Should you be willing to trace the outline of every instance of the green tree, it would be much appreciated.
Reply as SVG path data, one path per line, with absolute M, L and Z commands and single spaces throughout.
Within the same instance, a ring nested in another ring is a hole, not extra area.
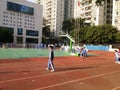
M 44 26 L 43 29 L 42 35 L 46 37 L 50 37 L 50 26 L 48 25 L 46 26 Z
M 46 37 L 50 37 L 50 25 L 48 25 L 48 21 L 44 18 L 43 17 L 43 21 L 42 34 L 42 43 L 45 43 L 46 41 Z
M 42 29 L 42 43 L 45 43 L 46 41 L 46 37 L 50 37 L 50 26 L 44 26 Z
M 104 43 L 114 43 L 116 40 L 116 35 L 118 32 L 117 28 L 116 28 L 111 25 L 103 25 L 102 28 L 103 32 L 101 32 L 102 36 L 101 36 L 103 40 Z
M 87 29 L 84 35 L 84 41 L 88 43 L 92 43 L 90 42 L 94 43 L 95 42 L 94 39 L 96 36 L 95 35 L 96 31 L 95 30 L 96 26 L 92 26 L 85 28 Z
M 73 32 L 71 33 L 76 43 L 76 44 L 79 44 L 79 29 L 84 26 L 84 19 L 81 19 L 81 18 L 71 18 L 64 21 L 63 21 L 63 27 L 62 28 L 64 32 L 69 33 L 70 34 L 70 32 Z M 72 34 L 73 33 L 73 34 Z
M 119 31 L 116 35 L 116 42 L 119 42 L 120 44 L 120 33 Z
M 70 33 L 70 31 L 74 29 L 75 25 L 75 19 L 73 18 L 68 19 L 64 20 L 62 26 L 62 30 L 66 33 Z
M 118 42 L 120 39 L 119 40 L 120 37 L 118 33 L 118 32 L 117 28 L 116 28 L 111 25 L 102 25 L 100 26 L 94 26 L 84 27 L 80 28 L 78 34 L 79 32 L 79 42 L 82 43 L 97 43 L 101 44 L 106 43 L 115 43 L 117 39 Z M 71 34 L 72 36 L 74 32 L 72 30 Z

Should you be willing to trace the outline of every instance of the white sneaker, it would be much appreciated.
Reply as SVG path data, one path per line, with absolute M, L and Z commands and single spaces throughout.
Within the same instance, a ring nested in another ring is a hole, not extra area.
M 120 62 L 116 62 L 119 64 L 120 64 Z
M 51 70 L 51 72 L 54 72 L 56 70 Z
M 118 61 L 114 62 L 117 63 L 118 63 Z
M 51 70 L 48 68 L 46 68 L 46 70 Z

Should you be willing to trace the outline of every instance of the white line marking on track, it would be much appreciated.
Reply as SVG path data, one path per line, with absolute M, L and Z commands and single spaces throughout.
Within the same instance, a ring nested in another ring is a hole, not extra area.
M 120 86 L 116 87 L 111 90 L 115 90 L 120 89 Z
M 116 71 L 105 74 L 101 74 L 93 76 L 87 77 L 80 79 L 70 81 L 56 84 L 48 86 L 35 89 L 33 90 L 40 90 L 54 87 L 66 84 L 73 83 L 78 81 L 85 80 L 98 77 L 106 75 L 110 75 L 111 74 L 120 72 L 120 70 L 118 71 Z

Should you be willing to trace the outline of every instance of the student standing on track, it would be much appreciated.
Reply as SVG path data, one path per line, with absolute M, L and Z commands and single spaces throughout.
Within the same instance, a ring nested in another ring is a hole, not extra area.
M 88 52 L 87 48 L 83 47 L 81 53 L 82 58 L 83 56 L 83 61 L 86 57 L 87 59 L 87 50 Z
M 116 62 L 114 62 L 120 64 L 120 54 L 116 49 L 115 51 L 115 56 Z
M 48 62 L 48 68 L 47 66 L 46 70 L 51 70 L 51 72 L 54 72 L 55 70 L 53 62 L 54 58 L 54 55 L 53 46 L 49 46 L 49 51 L 50 49 Z

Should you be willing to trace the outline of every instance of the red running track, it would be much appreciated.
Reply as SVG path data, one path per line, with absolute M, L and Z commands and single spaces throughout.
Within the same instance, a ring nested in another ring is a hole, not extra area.
M 56 71 L 54 72 L 46 71 L 45 69 L 47 65 L 47 57 L 37 58 L 32 58 L 18 59 L 0 60 L 0 90 L 120 90 L 120 64 L 116 64 L 114 60 L 114 53 L 112 52 L 95 51 L 91 51 L 91 53 L 98 54 L 100 55 L 96 56 L 91 56 L 87 58 L 84 60 L 83 61 L 81 57 L 72 56 L 62 57 L 55 57 L 54 63 L 56 68 Z

